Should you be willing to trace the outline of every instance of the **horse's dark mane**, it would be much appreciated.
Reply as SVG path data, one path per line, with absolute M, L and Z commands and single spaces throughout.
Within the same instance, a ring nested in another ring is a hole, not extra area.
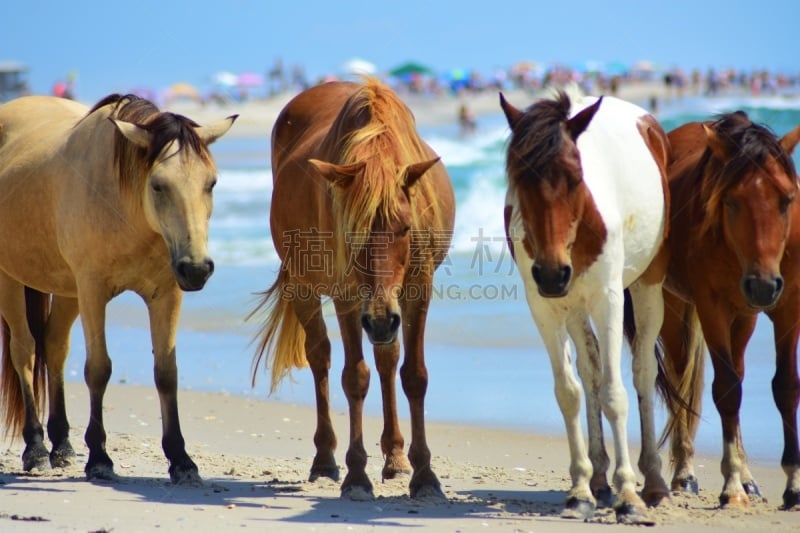
M 781 145 L 780 140 L 771 129 L 763 125 L 752 122 L 744 111 L 736 111 L 718 115 L 715 120 L 707 124 L 714 132 L 732 156 L 727 162 L 720 162 L 714 157 L 711 149 L 707 148 L 694 168 L 696 175 L 692 181 L 700 184 L 700 195 L 696 196 L 697 200 L 702 202 L 704 210 L 707 214 L 697 233 L 698 238 L 715 227 L 721 198 L 726 191 L 760 168 L 765 168 L 768 159 L 773 158 L 783 172 L 793 180 L 793 188 L 797 188 L 795 165 L 791 157 Z M 785 190 L 786 185 L 775 183 L 780 188 Z M 772 173 L 764 172 L 768 177 Z
M 563 133 L 562 124 L 568 120 L 571 104 L 569 97 L 563 91 L 559 91 L 554 98 L 541 100 L 528 107 L 519 118 L 513 129 L 508 151 L 507 164 L 508 176 L 512 179 L 524 177 L 534 178 L 545 175 L 544 170 L 557 158 L 563 147 Z M 519 172 L 524 168 L 526 172 Z
M 112 94 L 105 97 L 92 107 L 86 117 L 106 106 L 114 105 L 110 116 L 139 126 L 152 134 L 152 141 L 149 147 L 145 149 L 134 146 L 119 132 L 115 132 L 115 162 L 123 188 L 132 187 L 154 164 L 157 158 L 167 144 L 177 140 L 180 151 L 189 149 L 200 156 L 206 163 L 211 164 L 211 158 L 207 147 L 195 130 L 198 124 L 185 116 L 169 112 L 160 112 L 157 106 L 148 100 L 132 94 Z
M 738 179 L 746 172 L 756 166 L 763 166 L 769 157 L 773 157 L 787 175 L 796 176 L 795 167 L 793 161 L 780 144 L 780 139 L 766 126 L 752 122 L 744 111 L 736 111 L 731 113 L 723 114 L 717 116 L 711 127 L 735 155 L 725 165 L 721 172 L 721 176 Z M 723 187 L 729 184 L 723 183 Z

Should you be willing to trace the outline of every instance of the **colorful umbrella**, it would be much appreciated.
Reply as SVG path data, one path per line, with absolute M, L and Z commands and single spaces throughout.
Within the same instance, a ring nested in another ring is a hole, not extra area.
M 434 70 L 427 66 L 420 63 L 410 61 L 397 66 L 388 72 L 390 75 L 396 77 L 404 77 L 414 75 L 427 75 L 434 74 Z

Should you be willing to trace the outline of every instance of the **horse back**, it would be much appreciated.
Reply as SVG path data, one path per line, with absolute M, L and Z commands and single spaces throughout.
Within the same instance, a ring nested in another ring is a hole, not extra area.
M 346 101 L 358 88 L 358 84 L 346 82 L 324 83 L 301 93 L 292 99 L 279 114 L 273 127 L 271 140 L 272 156 L 273 180 L 278 181 L 284 164 L 292 164 L 292 160 L 313 157 L 321 141 L 326 135 Z
M 622 246 L 614 249 L 624 251 L 625 286 L 641 275 L 649 266 L 660 249 L 667 232 L 667 211 L 670 201 L 665 177 L 670 144 L 664 132 L 645 110 L 622 100 L 606 97 L 589 126 L 577 141 L 585 181 L 608 232 L 603 254 L 607 254 L 608 243 L 616 239 Z M 609 262 L 621 259 L 608 257 Z

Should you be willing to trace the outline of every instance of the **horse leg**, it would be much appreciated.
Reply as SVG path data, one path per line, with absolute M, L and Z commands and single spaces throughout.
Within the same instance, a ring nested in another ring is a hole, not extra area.
M 411 467 L 404 453 L 404 439 L 401 433 L 398 420 L 395 385 L 395 379 L 399 357 L 399 341 L 395 340 L 391 345 L 374 346 L 374 353 L 376 368 L 379 374 L 382 394 L 383 413 L 384 425 L 381 437 L 381 449 L 385 459 L 385 463 L 382 472 L 382 479 L 393 479 L 399 474 L 411 474 Z
M 85 435 L 85 441 L 89 449 L 89 455 L 85 469 L 87 480 L 97 479 L 106 480 L 114 480 L 113 463 L 106 451 L 106 434 L 103 421 L 103 399 L 112 370 L 112 364 L 108 354 L 105 332 L 106 305 L 111 296 L 101 291 L 90 280 L 85 287 L 78 283 L 78 301 L 86 348 L 86 360 L 84 368 L 84 378 L 89 390 L 90 404 L 90 416 Z
M 369 387 L 370 371 L 363 358 L 360 309 L 351 303 L 335 300 L 337 315 L 345 351 L 345 362 L 342 374 L 342 385 L 349 404 L 350 430 L 349 446 L 346 455 L 346 461 L 348 472 L 342 484 L 341 495 L 353 500 L 366 500 L 374 498 L 372 485 L 366 473 L 367 455 L 363 440 L 363 405 Z
M 578 373 L 585 390 L 585 401 L 587 409 L 587 424 L 589 439 L 589 455 L 592 465 L 592 474 L 590 485 L 592 493 L 601 505 L 610 506 L 613 502 L 613 494 L 607 480 L 607 473 L 610 463 L 604 441 L 599 396 L 603 371 L 600 359 L 597 341 L 586 314 L 576 314 L 568 321 L 567 329 L 575 344 L 577 353 L 576 361 Z
M 702 404 L 702 392 L 704 381 L 705 346 L 694 306 L 668 291 L 664 290 L 664 320 L 661 331 L 661 336 L 663 351 L 663 367 L 667 380 L 691 409 L 690 411 L 675 402 L 666 402 L 670 412 L 664 436 L 670 439 L 670 454 L 673 467 L 673 475 L 670 488 L 675 491 L 699 495 L 699 484 L 693 467 L 694 445 Z M 682 382 L 689 389 L 681 387 Z
M 630 459 L 627 438 L 627 427 L 628 401 L 621 374 L 621 362 L 623 314 L 624 303 L 622 286 L 617 288 L 609 287 L 603 299 L 596 308 L 598 312 L 593 317 L 597 325 L 601 357 L 604 371 L 604 378 L 601 388 L 601 403 L 603 411 L 610 424 L 615 444 L 615 468 L 613 480 L 617 493 L 617 499 L 614 506 L 618 522 L 629 523 L 649 522 L 646 513 L 646 506 L 636 492 L 636 477 Z
M 339 469 L 334 456 L 337 443 L 330 412 L 329 385 L 329 373 L 331 361 L 331 345 L 328 337 L 319 298 L 294 300 L 292 306 L 305 332 L 305 352 L 314 379 L 317 415 L 317 422 L 314 437 L 316 452 L 310 472 L 309 481 L 315 481 L 320 477 L 326 477 L 338 482 L 339 476 Z
M 177 397 L 178 373 L 176 358 L 176 333 L 182 298 L 182 294 L 176 286 L 173 290 L 166 289 L 158 292 L 157 297 L 146 299 L 149 315 L 154 358 L 154 378 L 160 401 L 162 424 L 162 448 L 170 464 L 168 471 L 173 484 L 192 484 L 197 485 L 202 483 L 197 466 L 186 452 L 185 443 L 180 426 Z
M 54 296 L 45 334 L 49 400 L 49 413 L 47 427 L 48 436 L 52 444 L 50 455 L 50 462 L 52 467 L 64 467 L 70 465 L 76 454 L 69 440 L 69 425 L 66 412 L 64 389 L 64 366 L 69 350 L 69 342 L 71 330 L 79 312 L 77 299 L 64 297 Z
M 645 478 L 642 497 L 649 506 L 656 506 L 664 499 L 669 497 L 669 491 L 661 473 L 661 460 L 658 450 L 658 443 L 656 437 L 654 403 L 656 377 L 658 372 L 655 354 L 655 345 L 664 318 L 662 288 L 661 283 L 650 284 L 640 279 L 629 287 L 633 306 L 636 329 L 636 333 L 631 350 L 633 354 L 633 379 L 638 398 L 642 447 L 638 466 Z
M 570 473 L 572 485 L 567 497 L 561 516 L 565 518 L 587 519 L 593 516 L 597 504 L 589 484 L 592 473 L 592 466 L 587 453 L 580 421 L 581 389 L 572 369 L 569 344 L 564 326 L 555 321 L 553 316 L 545 310 L 539 308 L 537 303 L 529 297 L 529 305 L 548 353 L 553 374 L 555 395 L 565 424 L 570 454 Z M 528 295 L 535 293 L 536 288 L 526 287 Z
M 424 400 L 428 383 L 428 374 L 424 358 L 424 332 L 429 302 L 428 298 L 431 293 L 431 281 L 417 281 L 419 287 L 425 288 L 413 298 L 402 297 L 400 302 L 402 313 L 402 325 L 404 345 L 404 359 L 400 371 L 402 386 L 409 403 L 411 423 L 411 440 L 408 455 L 413 471 L 409 486 L 411 497 L 424 497 L 445 498 L 439 481 L 431 467 L 431 454 L 427 443 L 424 418 Z
M 784 294 L 779 302 L 779 308 L 770 313 L 774 327 L 774 337 L 776 341 L 776 372 L 772 382 L 772 388 L 774 400 L 781 416 L 784 436 L 784 448 L 781 460 L 782 467 L 787 477 L 786 487 L 783 496 L 783 508 L 788 511 L 800 506 L 800 449 L 798 445 L 797 411 L 800 398 L 800 381 L 798 377 L 797 358 L 798 329 L 797 318 L 800 313 L 799 295 L 794 291 L 792 294 Z
M 714 377 L 712 387 L 712 396 L 720 416 L 722 425 L 723 451 L 721 470 L 724 480 L 723 489 L 719 497 L 721 505 L 749 506 L 749 499 L 743 485 L 743 474 L 746 468 L 742 450 L 739 415 L 742 393 L 742 381 L 744 377 L 744 348 L 755 325 L 756 315 L 736 317 L 725 330 L 726 335 L 721 335 L 718 328 L 724 325 L 724 317 L 720 317 L 721 313 L 717 312 L 703 323 L 704 331 L 708 343 L 714 370 Z M 733 332 L 729 348 L 725 342 L 728 332 Z M 700 317 L 709 316 L 701 311 Z
M 44 431 L 37 413 L 37 403 L 34 391 L 35 377 L 35 341 L 30 331 L 26 315 L 25 286 L 3 275 L 0 279 L 0 309 L 2 309 L 6 339 L 4 350 L 9 349 L 11 362 L 18 377 L 21 394 L 21 401 L 24 412 L 24 421 L 22 429 L 23 438 L 26 445 L 22 455 L 23 471 L 44 470 L 49 469 L 49 454 L 44 444 Z M 9 418 L 16 413 L 15 406 L 7 405 L 7 409 L 14 409 L 14 412 L 9 412 Z M 4 404 L 8 399 L 3 397 Z

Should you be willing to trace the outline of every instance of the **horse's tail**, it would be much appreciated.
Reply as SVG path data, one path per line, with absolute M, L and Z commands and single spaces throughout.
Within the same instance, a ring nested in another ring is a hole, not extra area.
M 288 274 L 286 270 L 281 269 L 277 279 L 273 285 L 261 294 L 261 300 L 248 319 L 257 314 L 266 314 L 265 318 L 257 335 L 258 343 L 252 366 L 252 385 L 255 385 L 259 365 L 265 354 L 271 359 L 271 382 L 270 393 L 274 392 L 282 379 L 288 375 L 293 367 L 301 368 L 308 365 L 305 350 L 305 332 L 286 293 L 286 285 Z
M 2 330 L 2 348 L 0 378 L 0 413 L 2 417 L 5 436 L 9 436 L 13 439 L 21 434 L 25 421 L 25 404 L 20 379 L 13 364 L 10 347 L 11 340 L 10 330 L 6 321 L 0 317 L 0 330 Z M 25 286 L 26 313 L 29 329 L 35 343 L 35 357 L 33 379 L 34 404 L 39 415 L 44 412 L 46 400 L 46 375 L 44 338 L 46 322 L 50 311 L 50 295 Z
M 632 300 L 629 289 L 624 289 L 624 295 L 623 332 L 630 346 L 632 346 L 636 335 L 635 319 Z
M 685 361 L 675 360 L 675 356 L 665 352 L 663 343 L 659 342 L 657 349 L 658 364 L 657 390 L 667 406 L 669 417 L 659 443 L 659 447 L 675 436 L 679 427 L 688 429 L 696 426 L 701 410 L 705 363 L 706 346 L 695 305 L 685 303 L 681 320 L 681 340 Z

